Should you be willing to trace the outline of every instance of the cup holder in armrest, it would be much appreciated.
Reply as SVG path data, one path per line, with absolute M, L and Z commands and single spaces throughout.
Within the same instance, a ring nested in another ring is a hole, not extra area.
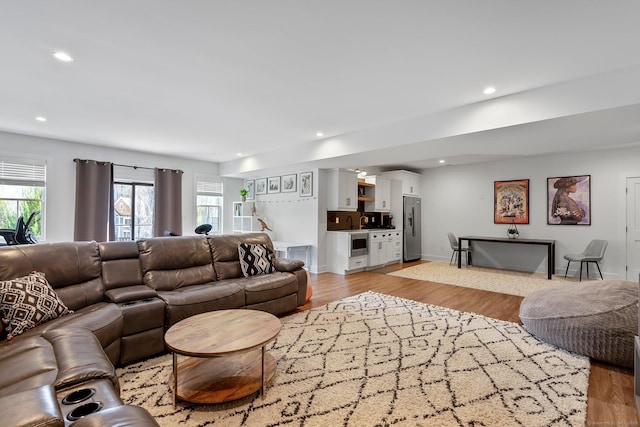
M 85 400 L 91 397 L 95 394 L 96 390 L 92 388 L 83 388 L 85 389 L 80 389 L 72 392 L 63 398 L 62 401 L 63 404 L 68 405 L 76 404 Z
M 81 405 L 73 409 L 67 416 L 68 421 L 75 421 L 80 419 L 86 416 L 99 411 L 103 406 L 101 402 L 91 402 Z

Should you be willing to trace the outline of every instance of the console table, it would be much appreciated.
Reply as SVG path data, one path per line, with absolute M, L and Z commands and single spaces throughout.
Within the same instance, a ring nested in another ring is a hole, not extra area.
M 529 239 L 523 239 L 519 238 L 513 239 L 496 237 L 474 236 L 463 236 L 458 238 L 458 268 L 461 268 L 461 254 L 462 242 L 466 240 L 470 246 L 472 241 L 484 242 L 534 245 L 542 245 L 547 246 L 547 252 L 548 278 L 550 281 L 555 270 L 555 240 Z
M 283 253 L 285 258 L 292 258 L 294 250 L 301 250 L 305 252 L 305 266 L 308 270 L 310 267 L 310 255 L 311 245 L 305 244 L 296 243 L 280 241 L 272 241 L 274 248 L 275 253 Z

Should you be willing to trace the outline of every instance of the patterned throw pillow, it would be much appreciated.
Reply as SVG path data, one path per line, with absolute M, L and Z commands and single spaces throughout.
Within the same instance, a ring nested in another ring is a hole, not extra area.
M 15 336 L 48 321 L 71 312 L 59 298 L 46 279 L 44 273 L 38 272 L 33 272 L 27 276 L 7 281 L 0 281 L 0 313 L 6 329 L 7 337 L 10 340 Z
M 242 271 L 245 277 L 263 274 L 267 274 L 275 272 L 275 268 L 272 261 L 270 252 L 268 248 L 265 244 L 253 244 L 239 243 L 238 245 L 239 255 Z

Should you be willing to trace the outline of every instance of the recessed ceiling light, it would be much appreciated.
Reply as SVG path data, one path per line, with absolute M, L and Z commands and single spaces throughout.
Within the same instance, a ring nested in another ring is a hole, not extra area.
M 317 137 L 321 137 L 324 136 L 323 132 L 317 132 L 316 135 Z
M 35 117 L 35 120 L 41 122 L 45 122 L 47 121 L 46 117 L 42 116 L 39 116 Z
M 439 160 L 440 165 L 441 164 L 445 163 L 445 160 L 441 159 L 442 160 Z
M 237 153 L 238 158 L 239 157 L 243 155 L 242 153 Z
M 496 89 L 495 87 L 489 86 L 490 87 L 486 87 L 483 92 L 484 94 L 489 95 L 495 93 Z
M 53 55 L 55 58 L 63 62 L 72 62 L 74 59 L 68 53 L 60 51 L 56 52 L 54 52 Z

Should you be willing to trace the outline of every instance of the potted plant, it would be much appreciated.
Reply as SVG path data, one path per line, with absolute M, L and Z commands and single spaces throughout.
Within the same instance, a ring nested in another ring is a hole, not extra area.
M 518 237 L 519 235 L 519 233 L 516 225 L 514 220 L 507 230 L 508 236 L 510 239 L 514 239 Z
M 248 193 L 248 190 L 243 188 L 243 189 L 240 190 L 240 193 L 242 202 L 246 201 L 246 197 Z

